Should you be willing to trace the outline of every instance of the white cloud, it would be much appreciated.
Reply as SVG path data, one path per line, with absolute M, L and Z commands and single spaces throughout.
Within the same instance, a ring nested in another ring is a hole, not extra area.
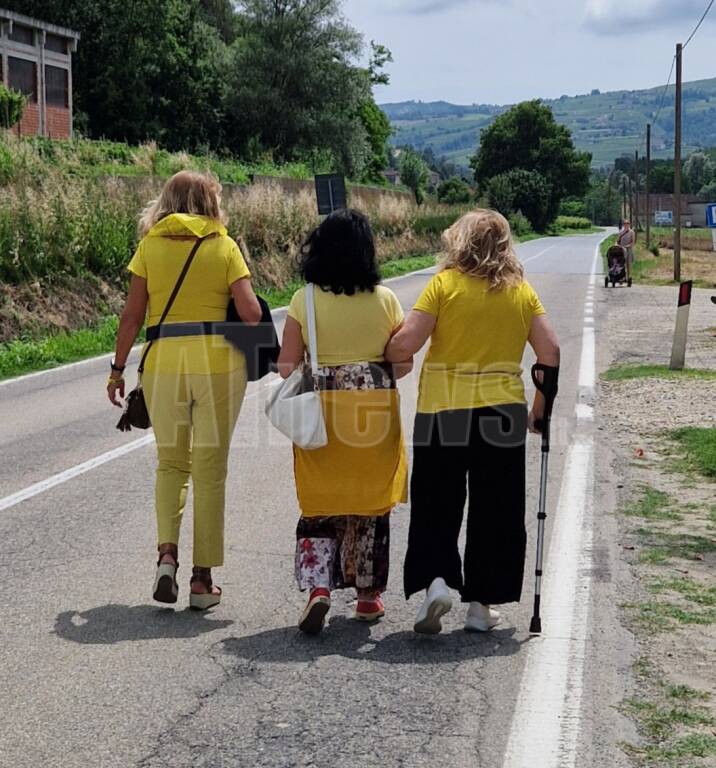
M 511 5 L 510 0 L 478 0 L 403 0 L 399 7 L 402 12 L 414 15 L 422 15 L 437 14 L 450 11 L 457 8 L 487 4 L 492 4 Z
M 632 34 L 640 32 L 633 25 L 640 24 L 640 30 L 673 25 L 676 33 L 687 30 L 691 24 L 695 24 L 705 8 L 705 0 L 587 0 L 585 11 L 585 22 L 594 32 L 613 34 Z

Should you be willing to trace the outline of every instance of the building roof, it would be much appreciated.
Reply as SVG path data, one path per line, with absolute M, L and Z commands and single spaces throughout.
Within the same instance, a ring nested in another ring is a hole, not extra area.
M 0 9 L 0 21 L 7 21 L 14 22 L 36 29 L 42 30 L 61 37 L 76 41 L 81 37 L 80 33 L 70 29 L 52 24 L 20 14 L 1 8 Z

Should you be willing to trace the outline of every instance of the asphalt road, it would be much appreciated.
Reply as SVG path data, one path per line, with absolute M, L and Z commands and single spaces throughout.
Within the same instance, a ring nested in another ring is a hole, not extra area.
M 505 606 L 503 625 L 488 635 L 469 635 L 462 630 L 463 609 L 457 602 L 441 636 L 414 637 L 411 626 L 418 599 L 406 603 L 401 593 L 401 567 L 407 532 L 408 507 L 398 508 L 393 517 L 392 568 L 385 620 L 370 627 L 349 620 L 351 595 L 337 595 L 328 629 L 318 638 L 301 637 L 294 626 L 304 601 L 292 582 L 294 533 L 297 514 L 290 445 L 270 430 L 262 414 L 262 387 L 251 385 L 234 440 L 228 494 L 226 566 L 215 574 L 226 595 L 220 608 L 204 616 L 186 611 L 190 562 L 190 514 L 180 553 L 180 601 L 176 610 L 159 608 L 150 598 L 154 567 L 153 448 L 144 433 L 120 434 L 113 429 L 119 414 L 104 399 L 105 359 L 0 384 L 0 733 L 0 767 L 46 766 L 96 768 L 352 766 L 495 767 L 517 765 L 521 732 L 548 732 L 523 696 L 540 664 L 550 665 L 550 643 L 568 642 L 571 654 L 564 696 L 557 676 L 553 694 L 567 707 L 554 712 L 557 741 L 528 763 L 532 766 L 592 766 L 611 756 L 612 705 L 625 653 L 611 628 L 609 547 L 599 542 L 610 533 L 595 523 L 594 536 L 574 543 L 587 551 L 576 575 L 590 588 L 575 623 L 559 605 L 545 619 L 545 638 L 530 641 L 531 577 L 522 604 Z M 579 408 L 589 409 L 595 393 L 584 382 L 585 307 L 599 236 L 542 239 L 520 246 L 520 256 L 561 336 L 564 363 L 556 415 L 550 491 L 550 537 L 570 444 L 577 434 L 590 441 L 595 424 L 578 420 Z M 538 482 L 539 443 L 531 438 L 529 449 L 529 552 L 533 552 Z M 429 275 L 421 272 L 389 283 L 408 309 Z M 406 432 L 410 433 L 417 383 L 415 375 L 401 385 Z M 591 500 L 601 493 L 590 488 L 583 528 L 594 525 Z M 600 347 L 598 283 L 594 311 L 597 365 Z M 575 674 L 583 694 L 574 705 Z

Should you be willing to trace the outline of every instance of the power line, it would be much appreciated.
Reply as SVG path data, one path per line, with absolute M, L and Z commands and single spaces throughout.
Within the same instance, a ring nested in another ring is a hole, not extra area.
M 671 67 L 668 78 L 661 97 L 660 103 L 653 121 L 655 125 L 658 123 L 658 119 L 665 102 L 665 98 L 673 75 L 676 62 L 676 55 L 672 59 Z M 713 4 L 714 0 L 712 0 Z
M 683 46 L 683 50 L 687 47 L 698 31 L 711 10 L 716 0 L 710 0 L 710 1 L 707 7 L 695 28 Z

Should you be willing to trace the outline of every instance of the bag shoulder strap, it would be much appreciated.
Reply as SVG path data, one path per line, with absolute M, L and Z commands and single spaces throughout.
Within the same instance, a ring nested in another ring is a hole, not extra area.
M 210 235 L 197 239 L 184 265 L 166 305 L 159 321 L 155 327 L 158 328 L 163 324 L 179 292 L 198 250 L 204 241 L 214 235 Z M 146 360 L 154 341 L 152 340 L 147 345 L 142 356 L 138 370 L 139 375 L 143 373 Z
M 313 283 L 308 283 L 305 288 L 305 303 L 307 327 L 309 342 L 309 351 L 312 373 L 314 377 L 318 377 L 318 360 L 317 337 L 316 325 L 315 302 L 315 287 Z

